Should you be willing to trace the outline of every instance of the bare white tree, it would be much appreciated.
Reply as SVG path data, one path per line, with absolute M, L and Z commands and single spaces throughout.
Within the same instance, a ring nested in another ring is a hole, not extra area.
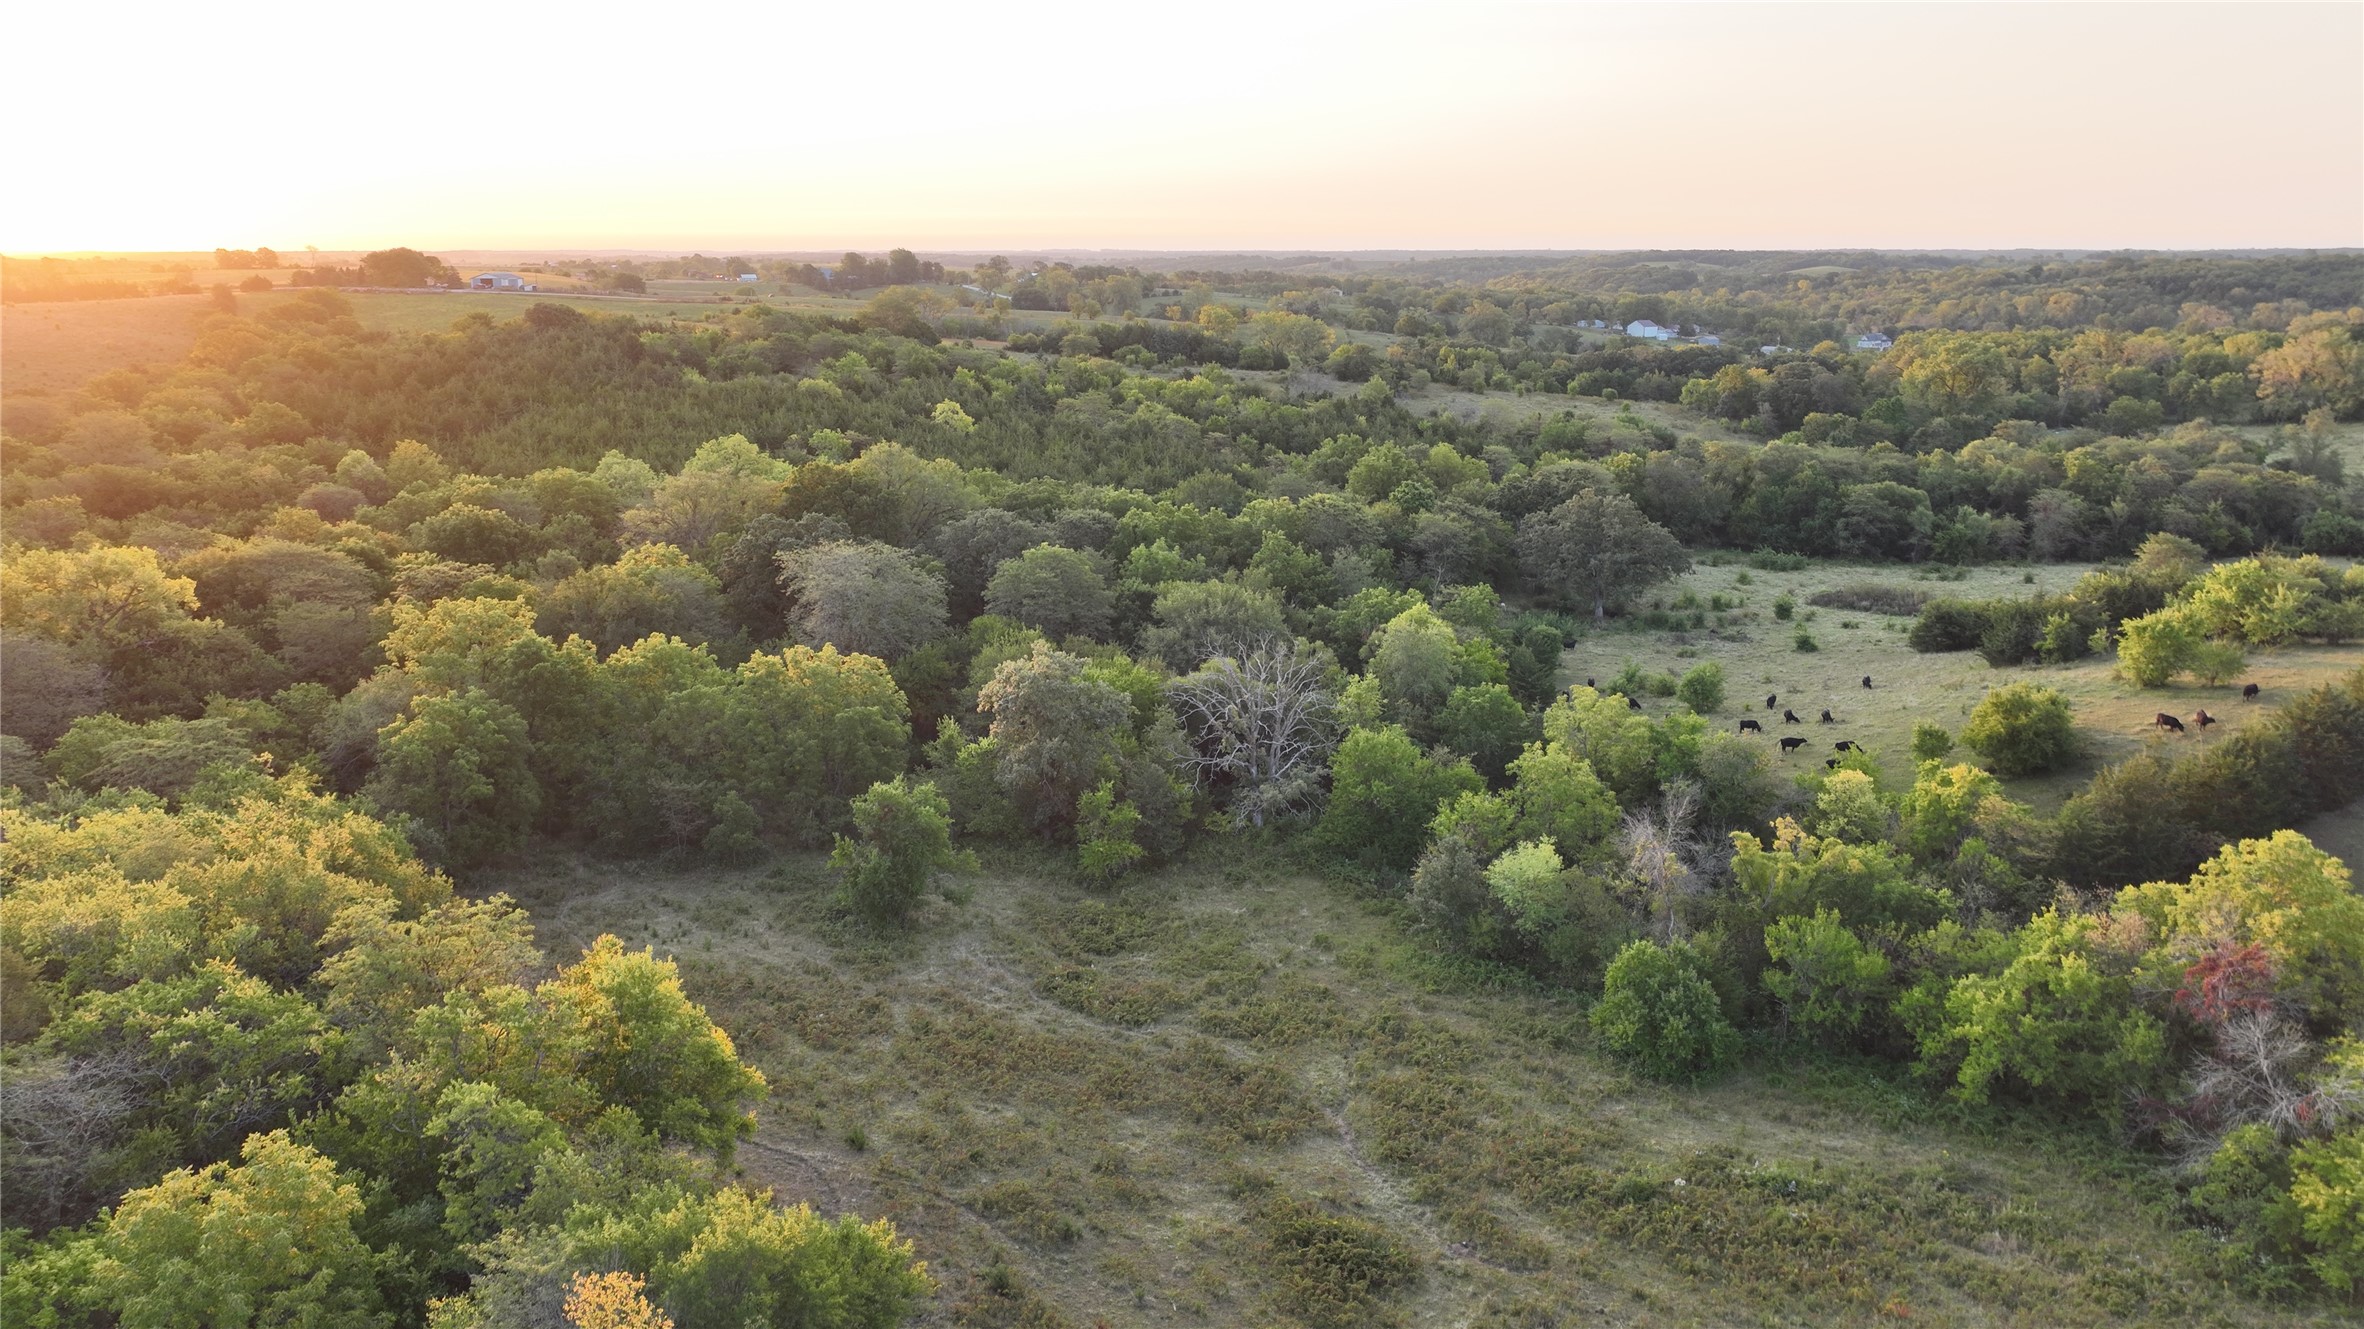
M 2319 1049 L 2277 1009 L 2267 1006 L 2233 1012 L 2216 1023 L 2213 1047 L 2197 1058 L 2190 1075 L 2186 1107 L 2167 1122 L 2166 1135 L 2187 1168 L 2205 1167 L 2231 1130 L 2253 1124 L 2264 1124 L 2285 1140 L 2330 1133 L 2364 1115 L 2364 1075 L 2350 1065 L 2327 1065 L 2308 1074 Z
M 1691 781 L 1676 781 L 1667 787 L 1657 807 L 1625 815 L 1616 843 L 1633 891 L 1662 943 L 1673 943 L 1681 934 L 1680 904 L 1704 884 L 1693 867 L 1701 848 L 1691 833 L 1702 801 L 1699 787 Z
M 1266 637 L 1206 662 L 1198 670 L 1169 684 L 1166 690 L 1188 734 L 1189 744 L 1183 763 L 1201 784 L 1226 783 L 1232 789 L 1232 816 L 1254 827 L 1312 803 L 1329 754 L 1336 744 L 1335 698 L 1326 686 L 1326 661 L 1287 637 Z

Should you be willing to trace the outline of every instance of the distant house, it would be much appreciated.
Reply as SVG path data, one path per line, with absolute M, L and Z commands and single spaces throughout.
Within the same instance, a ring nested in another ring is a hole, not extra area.
M 1695 339 L 1697 344 L 1705 346 L 1711 346 L 1720 345 L 1720 338 L 1716 335 L 1703 333 Z
M 506 272 L 484 272 L 472 277 L 467 285 L 473 290 L 520 291 L 534 291 L 535 287 L 518 274 Z
M 1785 346 L 1776 344 L 1769 344 L 1758 347 L 1759 354 L 1768 355 L 1786 353 L 1791 349 Z
M 742 283 L 752 283 L 761 280 L 758 273 L 743 272 L 736 275 L 736 280 Z
M 1673 330 L 1662 326 L 1654 321 L 1643 319 L 1629 323 L 1624 330 L 1626 335 L 1633 337 L 1661 341 L 1672 341 L 1678 334 Z
M 1883 333 L 1873 332 L 1859 335 L 1855 344 L 1857 350 L 1868 351 L 1886 351 L 1893 347 L 1893 340 Z

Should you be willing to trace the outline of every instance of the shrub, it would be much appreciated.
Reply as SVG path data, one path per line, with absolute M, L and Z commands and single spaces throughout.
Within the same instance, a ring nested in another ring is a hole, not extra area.
M 1927 592 L 1912 588 L 1875 583 L 1851 583 L 1846 585 L 1816 593 L 1808 599 L 1815 606 L 1906 617 L 1918 614 L 1931 599 Z
M 2310 1141 L 2299 1146 L 2291 1155 L 2292 1180 L 2290 1196 L 2299 1212 L 2302 1232 L 2314 1250 L 2307 1258 L 2308 1266 L 2326 1286 L 2345 1295 L 2364 1279 L 2364 1130 L 2351 1129 L 2323 1140 Z
M 1375 1322 L 1381 1296 L 1418 1280 L 1419 1264 L 1378 1225 L 1361 1219 L 1330 1214 L 1313 1204 L 1283 1197 L 1268 1203 L 1259 1217 L 1263 1258 L 1276 1279 L 1279 1301 L 1295 1316 L 1313 1326 L 1354 1326 Z
M 1666 945 L 1639 939 L 1623 948 L 1607 968 L 1602 998 L 1589 1015 L 1592 1030 L 1606 1048 L 1648 1074 L 1664 1079 L 1690 1079 L 1726 1066 L 1738 1053 L 1738 1034 L 1726 1018 L 1697 954 L 1686 944 Z
M 1916 652 L 1929 653 L 1969 650 L 1978 646 L 1986 631 L 1988 618 L 1985 606 L 1976 602 L 1940 599 L 1931 601 L 1923 606 L 1907 638 L 1907 642 Z
M 2012 778 L 2056 769 L 2074 756 L 2076 745 L 2073 722 L 2067 699 L 2054 689 L 2031 683 L 2014 683 L 1991 691 L 1974 710 L 1961 735 L 1962 743 L 1986 759 L 1997 773 Z
M 2204 643 L 2179 611 L 2170 609 L 2126 621 L 2119 630 L 2117 671 L 2121 677 L 2143 688 L 2163 687 L 2175 675 L 2192 667 L 2195 653 Z
M 1424 834 L 1438 807 L 1459 793 L 1480 791 L 1484 782 L 1464 758 L 1442 761 L 1423 752 L 1399 726 L 1353 730 L 1331 757 L 1332 795 L 1314 837 L 1321 848 L 1343 860 L 1374 868 L 1398 871 L 1410 869 L 1420 850 Z
M 1721 666 L 1713 662 L 1703 662 L 1684 673 L 1677 686 L 1675 696 L 1694 712 L 1703 715 L 1712 713 L 1720 709 L 1725 699 L 1725 679 Z
M 1803 653 L 1810 653 L 1819 651 L 1819 644 L 1808 629 L 1800 627 L 1793 636 L 1793 647 L 1795 651 Z
M 2047 911 L 2031 920 L 2013 937 L 2014 957 L 1996 974 L 1970 974 L 1957 980 L 1943 1001 L 1943 1018 L 1922 1032 L 1923 1070 L 1952 1069 L 1956 1098 L 1983 1104 L 1998 1090 L 2116 1115 L 2130 1091 L 2148 1087 L 2169 1056 L 2165 1028 L 2136 998 L 2133 964 L 2105 916 Z
M 1134 836 L 1143 817 L 1131 803 L 1118 800 L 1114 781 L 1105 782 L 1078 801 L 1078 867 L 1085 879 L 1095 885 L 1107 885 L 1129 871 L 1146 853 Z
M 1784 1022 L 1811 1039 L 1842 1039 L 1855 1033 L 1886 987 L 1891 965 L 1883 952 L 1865 945 L 1830 909 L 1818 909 L 1812 917 L 1791 916 L 1778 919 L 1764 930 L 1765 948 L 1772 965 L 1761 975 L 1765 988 L 1782 1005 Z
M 950 845 L 950 809 L 932 783 L 911 783 L 903 776 L 891 781 L 874 784 L 866 793 L 851 800 L 854 836 L 839 835 L 829 863 L 841 872 L 841 900 L 872 922 L 890 923 L 902 921 L 937 872 L 959 865 L 964 860 Z
M 1785 592 L 1776 598 L 1773 604 L 1773 611 L 1777 620 L 1788 621 L 1793 617 L 1796 605 L 1795 597 Z
M 2247 666 L 2245 652 L 2240 643 L 2231 641 L 2211 641 L 2200 643 L 2191 651 L 2188 668 L 2194 677 L 2212 686 L 2221 686 L 2243 672 Z
M 1916 762 L 1939 760 L 1950 754 L 1954 746 L 1953 736 L 1942 726 L 1928 721 L 1915 722 L 1912 733 L 1911 750 Z

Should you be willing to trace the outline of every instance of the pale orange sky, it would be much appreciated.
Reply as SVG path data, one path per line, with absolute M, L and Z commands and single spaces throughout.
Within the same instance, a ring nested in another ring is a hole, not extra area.
M 991 248 L 2242 247 L 2364 245 L 2364 5 L 1780 5 L 1379 4 L 590 6 L 438 1 L 396 7 L 265 4 L 233 8 L 53 1 L 12 17 L 0 249 L 419 248 Z

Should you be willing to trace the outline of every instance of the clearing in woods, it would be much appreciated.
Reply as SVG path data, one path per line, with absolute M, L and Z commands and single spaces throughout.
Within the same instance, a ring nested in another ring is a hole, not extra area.
M 2178 1226 L 2163 1173 L 2131 1161 L 2103 1134 L 1955 1110 L 1875 1066 L 1799 1060 L 1765 1045 L 1733 1079 L 1691 1088 L 1648 1084 L 1594 1058 L 1577 998 L 1427 951 L 1402 926 L 1395 906 L 1297 875 L 1263 846 L 1217 840 L 1189 862 L 1099 894 L 1069 884 L 1064 864 L 1024 851 L 990 857 L 958 904 L 930 901 L 907 937 L 876 938 L 834 917 L 821 855 L 733 873 L 555 858 L 474 884 L 512 892 L 533 911 L 544 946 L 561 955 L 605 931 L 679 960 L 686 983 L 773 1087 L 737 1163 L 747 1178 L 824 1210 L 892 1217 L 942 1284 L 921 1324 L 1067 1326 L 1712 1324 L 2241 1325 L 2330 1323 L 2338 1311 L 2293 1311 L 2228 1298 L 2196 1269 L 2197 1237 Z
M 1814 564 L 1798 572 L 1766 571 L 1725 555 L 1653 590 L 1628 616 L 1587 634 L 1563 655 L 1563 683 L 1609 682 L 1629 661 L 1654 674 L 1679 674 L 1704 661 L 1723 667 L 1727 700 L 1710 721 L 1729 728 L 1743 719 L 1759 720 L 1776 765 L 1806 770 L 1833 755 L 1832 743 L 1850 738 L 1870 750 L 1895 788 L 1912 780 L 1911 732 L 1916 721 L 1934 722 L 1956 735 L 1988 689 L 2028 680 L 2061 690 L 2071 703 L 2084 753 L 2078 761 L 2052 774 L 2007 782 L 2011 794 L 2049 812 L 2082 787 L 2101 766 L 2132 756 L 2149 742 L 2194 746 L 2215 742 L 2298 695 L 2364 664 L 2364 644 L 2254 649 L 2243 677 L 2221 688 L 2184 680 L 2162 689 L 2142 689 L 2114 678 L 2110 656 L 2051 666 L 1991 667 L 1974 651 L 1922 655 L 1905 644 L 1911 617 L 1813 605 L 1815 595 L 1852 587 L 1891 588 L 1932 597 L 1984 598 L 2065 592 L 2094 564 L 1965 568 L 1959 581 L 1936 580 L 1926 566 Z M 2188 720 L 2200 708 L 2219 718 L 2218 726 L 2163 738 L 2150 722 L 2162 710 Z M 1680 618 L 1684 627 L 1644 628 L 1638 614 L 1653 607 Z M 1774 741 L 1794 734 L 1812 740 L 1798 752 L 1782 758 Z M 1669 698 L 1642 696 L 1646 709 L 1660 713 L 1679 704 Z M 2252 680 L 2265 690 L 2257 702 L 2243 703 L 2240 684 Z M 1777 619 L 1774 603 L 1785 594 L 1795 603 L 1791 621 Z M 1798 651 L 1798 634 L 1808 634 L 1819 649 Z M 1802 726 L 1782 723 L 1783 707 L 1802 717 Z M 1767 694 L 1780 699 L 1770 712 L 1763 705 Z M 1837 723 L 1818 722 L 1827 707 Z M 1976 761 L 1959 747 L 1954 759 Z M 1717 596 L 1732 608 L 1716 610 Z

